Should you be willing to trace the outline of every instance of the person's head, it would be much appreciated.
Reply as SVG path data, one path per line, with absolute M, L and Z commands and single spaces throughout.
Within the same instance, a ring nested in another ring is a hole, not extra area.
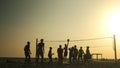
M 28 46 L 30 43 L 28 40 L 27 42 Z
M 42 42 L 45 40 L 43 39 L 39 40 Z
M 73 47 L 76 48 L 76 45 Z
M 82 49 L 82 47 L 79 48 Z
M 87 49 L 89 49 L 89 46 L 87 46 Z
M 63 47 L 61 46 L 63 45 L 59 45 L 59 48 Z
M 52 49 L 52 47 L 49 48 Z

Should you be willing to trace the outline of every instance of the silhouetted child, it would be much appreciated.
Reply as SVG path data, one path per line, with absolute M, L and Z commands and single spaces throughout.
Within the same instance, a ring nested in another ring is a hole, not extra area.
M 50 47 L 49 50 L 48 54 L 49 60 L 49 62 L 52 62 L 52 55 L 53 55 L 52 51 L 52 47 Z
M 31 57 L 30 56 L 31 53 L 30 48 L 30 42 L 28 41 L 26 46 L 24 48 L 25 60 L 25 62 L 30 62 Z
M 38 64 L 39 57 L 40 55 L 41 59 L 41 62 L 43 62 L 44 56 L 44 42 L 43 41 L 45 40 L 41 39 L 39 44 L 36 46 L 38 47 L 37 52 L 37 59 L 36 60 Z
M 61 45 L 60 44 L 58 50 L 57 48 L 58 58 L 58 63 L 63 63 L 63 50 Z

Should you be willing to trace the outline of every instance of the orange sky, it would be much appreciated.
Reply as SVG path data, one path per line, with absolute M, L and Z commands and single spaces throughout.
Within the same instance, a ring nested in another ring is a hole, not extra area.
M 32 55 L 30 56 L 34 57 L 35 55 L 35 39 L 38 38 L 43 38 L 46 40 L 65 40 L 68 38 L 72 39 L 70 40 L 75 40 L 91 38 L 108 37 L 113 35 L 109 29 L 109 22 L 112 17 L 116 12 L 117 10 L 119 13 L 120 7 L 120 1 L 116 0 L 69 0 L 58 0 L 60 1 L 53 0 L 51 1 L 48 0 L 44 1 L 11 1 L 1 2 L 1 10 L 2 10 L 0 14 L 1 19 L 0 22 L 0 39 L 0 57 L 24 57 L 24 53 L 23 49 L 26 43 L 26 41 L 30 41 L 31 43 L 31 47 Z M 100 51 L 104 51 L 104 58 L 114 58 L 113 56 L 114 54 L 112 48 L 113 50 L 113 47 L 111 40 L 108 39 L 108 41 L 101 40 L 98 42 L 97 41 L 83 42 L 71 43 L 70 45 L 78 44 L 80 47 L 80 44 L 85 47 L 90 44 L 92 51 L 91 49 L 91 53 L 101 48 L 102 49 L 104 49 Z M 50 44 L 54 47 L 60 44 L 64 45 L 64 43 L 53 44 L 53 43 L 46 43 L 46 58 L 47 56 L 47 50 L 49 45 L 50 47 Z M 119 36 L 117 35 L 117 48 L 118 58 L 119 56 L 119 49 L 120 51 L 119 44 Z M 100 44 L 98 46 L 97 42 L 98 43 Z M 102 47 L 105 46 L 107 47 Z

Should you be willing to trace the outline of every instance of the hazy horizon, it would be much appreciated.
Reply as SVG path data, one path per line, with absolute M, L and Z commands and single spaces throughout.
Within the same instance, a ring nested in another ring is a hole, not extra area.
M 31 56 L 33 57 L 35 56 L 35 52 L 36 38 L 41 39 L 42 37 L 45 41 L 54 40 L 65 40 L 69 38 L 71 40 L 89 39 L 93 38 L 112 37 L 115 31 L 116 36 L 117 52 L 118 58 L 120 58 L 120 45 L 119 47 L 120 43 L 119 44 L 120 38 L 120 33 L 119 29 L 120 29 L 119 25 L 120 19 L 120 1 L 118 0 L 69 0 L 43 0 L 45 1 L 39 0 L 33 0 L 35 1 L 30 0 L 27 0 L 23 1 L 1 1 L 0 6 L 1 11 L 0 12 L 0 19 L 1 17 L 0 24 L 0 57 L 24 57 L 24 51 L 23 49 L 26 44 L 27 40 L 31 42 L 31 48 L 30 48 L 32 53 Z M 70 47 L 74 45 L 78 45 L 78 50 L 80 46 L 84 46 L 84 51 L 87 45 L 91 46 L 91 53 L 103 51 L 102 54 L 104 51 L 103 58 L 114 58 L 113 44 L 112 43 L 111 39 L 97 41 L 83 42 L 78 42 L 70 43 Z M 45 42 L 46 51 L 45 56 L 46 58 L 49 45 L 57 48 L 59 44 L 63 45 L 67 42 L 51 43 Z M 55 49 L 54 52 L 56 51 Z

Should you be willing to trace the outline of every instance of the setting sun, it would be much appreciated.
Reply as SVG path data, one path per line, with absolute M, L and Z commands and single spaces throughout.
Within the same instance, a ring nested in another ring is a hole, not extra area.
M 115 34 L 120 35 L 120 29 L 119 31 L 120 27 L 119 25 L 120 23 L 120 10 L 117 10 L 113 12 L 109 19 L 108 24 L 109 29 L 112 34 Z

